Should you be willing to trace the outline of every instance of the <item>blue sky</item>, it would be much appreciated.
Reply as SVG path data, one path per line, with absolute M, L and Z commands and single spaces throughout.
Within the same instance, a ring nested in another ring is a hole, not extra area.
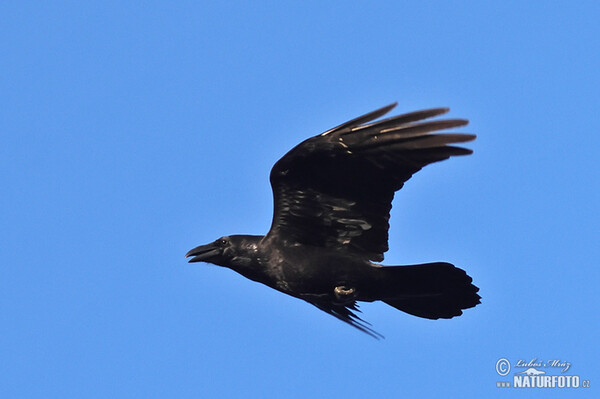
M 598 114 L 600 99 L 600 7 L 597 2 L 380 2 L 230 2 L 217 5 L 204 2 L 25 2 L 5 1 L 0 6 L 0 184 L 0 250 L 2 261 L 0 284 L 0 396 L 9 398 L 125 397 L 223 398 L 450 397 L 462 394 L 473 397 L 597 397 L 599 345 L 600 176 Z M 386 339 L 378 342 L 304 303 L 218 267 L 184 262 L 186 250 L 229 233 L 265 234 L 270 224 L 272 203 L 268 174 L 273 163 L 300 140 L 396 100 L 398 112 L 441 106 L 452 107 L 451 116 L 471 119 L 465 131 L 478 134 L 473 155 L 432 165 L 417 174 L 395 197 L 386 265 L 447 260 L 467 270 L 481 290 L 483 304 L 450 321 L 419 320 L 380 303 L 362 305 L 364 316 Z M 497 389 L 496 361 L 500 360 L 558 359 L 572 363 L 569 373 L 591 381 L 592 389 L 556 390 Z

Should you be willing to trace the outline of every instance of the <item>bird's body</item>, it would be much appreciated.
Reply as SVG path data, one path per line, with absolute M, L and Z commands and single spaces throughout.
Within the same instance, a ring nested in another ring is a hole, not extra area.
M 430 134 L 434 131 L 465 125 L 467 121 L 461 119 L 414 122 L 444 113 L 447 109 L 434 109 L 410 113 L 367 124 L 390 110 L 394 104 L 348 122 L 299 144 L 276 163 L 271 172 L 275 211 L 271 228 L 266 236 L 235 235 L 223 237 L 210 244 L 200 246 L 188 252 L 192 262 L 204 261 L 230 268 L 248 278 L 303 300 L 375 337 L 380 336 L 354 313 L 357 309 L 356 301 L 372 302 L 379 300 L 411 314 L 432 319 L 453 317 L 462 314 L 462 310 L 476 305 L 480 298 L 466 273 L 450 264 L 442 262 L 410 266 L 382 266 L 373 262 L 383 261 L 383 254 L 388 248 L 389 214 L 394 193 L 417 171 L 425 165 L 457 155 L 470 154 L 470 150 L 446 144 L 472 140 L 476 136 L 463 134 Z
M 312 298 L 316 299 L 330 297 L 334 294 L 334 288 L 343 284 L 364 281 L 369 274 L 370 269 L 375 268 L 371 263 L 336 251 L 300 244 L 289 246 L 282 243 L 274 243 L 272 238 L 262 236 L 234 235 L 220 238 L 232 248 L 241 249 L 238 254 L 232 254 L 228 262 L 215 262 L 215 264 L 227 267 L 254 281 L 261 283 L 290 295 L 305 299 Z M 314 259 L 320 260 L 318 265 L 313 264 Z

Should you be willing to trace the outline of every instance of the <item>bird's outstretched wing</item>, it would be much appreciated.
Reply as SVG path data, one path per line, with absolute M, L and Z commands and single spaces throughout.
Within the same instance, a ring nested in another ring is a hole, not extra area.
M 388 247 L 389 214 L 394 193 L 416 172 L 428 164 L 446 159 L 451 156 L 472 154 L 472 150 L 448 145 L 473 140 L 475 135 L 454 133 L 438 134 L 433 132 L 467 125 L 468 121 L 463 119 L 453 119 L 422 121 L 448 112 L 449 108 L 438 108 L 413 112 L 369 123 L 390 111 L 396 104 L 394 103 L 343 124 L 304 141 L 291 150 L 274 165 L 270 175 L 274 196 L 274 215 L 272 225 L 267 237 L 276 237 L 287 242 L 326 247 L 350 253 L 368 260 L 381 261 Z

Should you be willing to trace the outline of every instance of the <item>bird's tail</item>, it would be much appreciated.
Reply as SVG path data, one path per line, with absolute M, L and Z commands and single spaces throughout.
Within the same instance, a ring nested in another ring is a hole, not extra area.
M 394 266 L 382 267 L 378 269 L 379 293 L 379 299 L 391 306 L 412 315 L 429 319 L 450 318 L 461 315 L 463 309 L 471 308 L 480 303 L 480 297 L 477 293 L 479 289 L 472 284 L 472 278 L 467 275 L 465 271 L 447 263 L 440 262 L 408 266 Z

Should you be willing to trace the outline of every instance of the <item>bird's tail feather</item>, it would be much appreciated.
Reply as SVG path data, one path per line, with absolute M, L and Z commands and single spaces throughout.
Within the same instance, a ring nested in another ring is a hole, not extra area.
M 463 309 L 471 308 L 480 303 L 480 297 L 477 293 L 479 289 L 472 284 L 472 279 L 463 270 L 445 262 L 439 262 L 408 266 L 389 266 L 378 269 L 379 277 L 379 299 L 391 306 L 412 315 L 429 319 L 450 318 L 461 315 Z

